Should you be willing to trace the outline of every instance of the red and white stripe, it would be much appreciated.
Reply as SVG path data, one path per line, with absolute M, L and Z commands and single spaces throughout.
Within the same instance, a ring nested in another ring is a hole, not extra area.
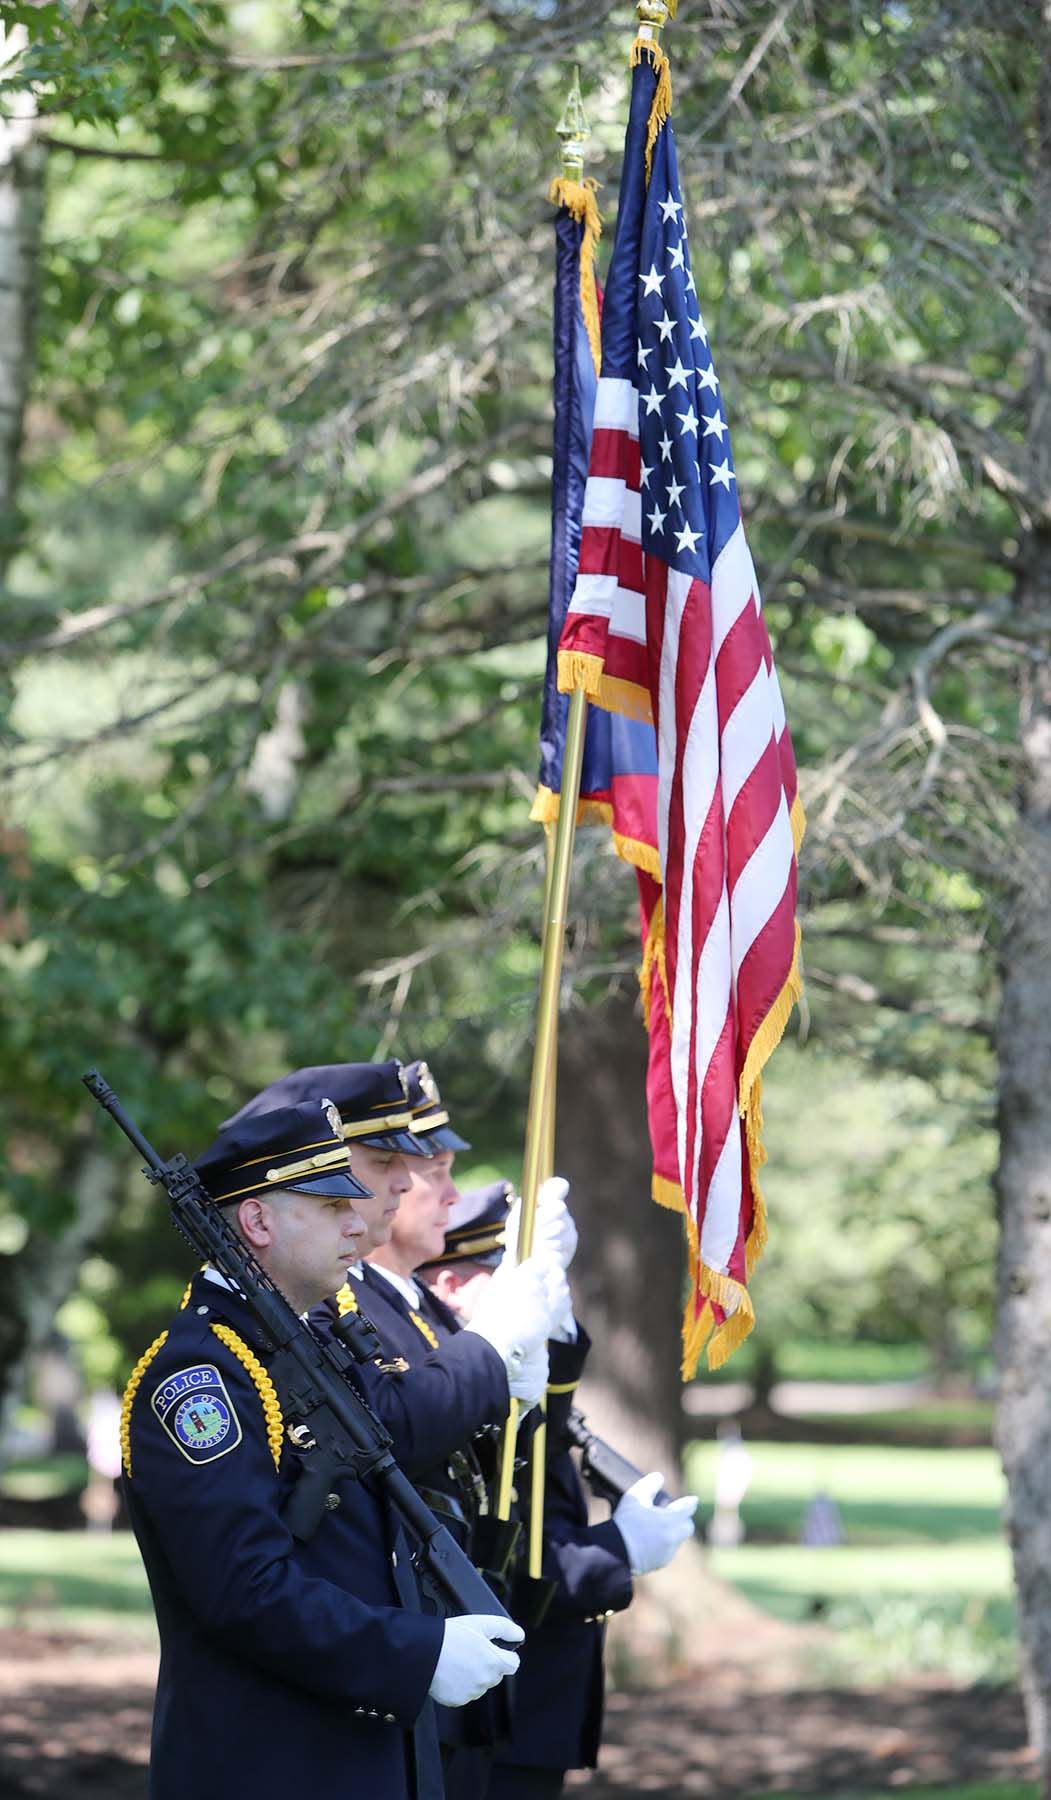
M 754 1195 L 741 1117 L 740 1079 L 752 1040 L 789 980 L 795 953 L 796 862 L 790 815 L 796 792 L 795 766 L 751 557 L 740 521 L 712 569 L 711 587 L 641 550 L 637 389 L 626 379 L 600 380 L 578 576 L 561 648 L 600 659 L 605 677 L 637 689 L 640 710 L 649 710 L 657 729 L 659 854 L 664 897 L 668 998 L 671 1016 L 669 1061 L 677 1115 L 679 1175 L 686 1207 L 697 1226 L 701 1262 L 714 1271 L 745 1281 L 745 1243 L 754 1215 Z M 611 688 L 602 699 L 616 709 L 619 698 Z

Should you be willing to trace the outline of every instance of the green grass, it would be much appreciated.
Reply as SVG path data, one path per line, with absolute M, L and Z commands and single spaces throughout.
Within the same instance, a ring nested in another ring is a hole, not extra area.
M 711 1551 L 712 1568 L 770 1614 L 795 1623 L 817 1622 L 827 1629 L 822 1641 L 829 1678 L 895 1679 L 918 1670 L 941 1673 L 961 1681 L 1009 1681 L 1015 1673 L 1014 1608 L 1009 1554 L 1000 1523 L 1004 1479 L 994 1452 L 984 1449 L 922 1449 L 761 1443 L 749 1446 L 754 1474 L 741 1510 L 747 1536 L 742 1546 Z M 833 1496 L 839 1507 L 846 1539 L 842 1545 L 820 1549 L 801 1546 L 799 1536 L 807 1503 L 818 1490 Z M 714 1444 L 694 1444 L 686 1460 L 691 1483 L 708 1503 L 713 1490 L 717 1450 Z
M 88 1483 L 88 1466 L 85 1458 L 77 1452 L 18 1461 L 0 1472 L 0 1492 L 15 1499 L 30 1501 L 50 1499 L 68 1493 L 80 1492 Z
M 807 1504 L 818 1491 L 831 1495 L 839 1507 L 848 1541 L 878 1545 L 917 1541 L 950 1542 L 957 1539 L 998 1535 L 1005 1487 L 996 1453 L 984 1447 L 948 1450 L 882 1446 L 760 1443 L 749 1445 L 753 1475 L 741 1509 L 747 1535 L 798 1541 Z M 712 1495 L 719 1446 L 709 1442 L 692 1444 L 686 1454 L 690 1485 L 704 1496 Z
M 888 1344 L 860 1341 L 837 1344 L 826 1340 L 812 1341 L 802 1340 L 779 1347 L 777 1353 L 777 1375 L 779 1379 L 863 1382 L 898 1381 L 918 1378 L 930 1374 L 930 1360 L 924 1346 L 916 1344 Z M 749 1380 L 754 1368 L 756 1355 L 754 1342 L 748 1340 L 720 1371 L 704 1371 L 702 1378 L 706 1382 Z
M 0 1533 L 0 1625 L 17 1623 L 83 1629 L 109 1629 L 114 1623 L 142 1627 L 151 1619 L 152 1610 L 145 1574 L 135 1541 L 129 1532 L 113 1534 L 10 1529 Z

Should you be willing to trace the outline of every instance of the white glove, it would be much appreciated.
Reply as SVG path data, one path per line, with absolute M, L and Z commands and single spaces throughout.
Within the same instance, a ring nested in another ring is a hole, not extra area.
M 442 1645 L 428 1692 L 432 1699 L 445 1706 L 458 1707 L 476 1699 L 518 1668 L 520 1659 L 514 1651 L 504 1649 L 491 1640 L 498 1639 L 505 1643 L 520 1643 L 525 1635 L 523 1629 L 509 1618 L 490 1615 L 466 1615 L 446 1619 Z
M 696 1495 L 686 1495 L 663 1507 L 653 1504 L 663 1482 L 662 1472 L 654 1471 L 643 1476 L 626 1491 L 614 1510 L 612 1517 L 624 1541 L 631 1571 L 635 1576 L 650 1573 L 668 1564 L 681 1544 L 694 1534 L 693 1516 L 699 1501 Z
M 576 1249 L 578 1240 L 577 1228 L 566 1204 L 570 1184 L 562 1177 L 551 1177 L 538 1188 L 534 1226 L 533 1253 L 558 1262 L 564 1270 L 568 1269 Z M 521 1214 L 521 1198 L 516 1196 L 509 1211 L 505 1232 L 505 1240 L 512 1256 L 517 1245 Z
M 486 1338 L 508 1364 L 514 1351 L 519 1361 L 531 1350 L 547 1343 L 554 1309 L 563 1307 L 569 1293 L 563 1272 L 537 1258 L 531 1258 L 516 1267 L 500 1264 L 474 1316 L 466 1328 Z

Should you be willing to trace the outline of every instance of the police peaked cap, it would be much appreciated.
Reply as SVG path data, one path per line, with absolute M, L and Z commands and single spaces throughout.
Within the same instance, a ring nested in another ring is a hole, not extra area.
M 443 1104 L 436 1080 L 425 1061 L 416 1060 L 405 1065 L 404 1072 L 407 1081 L 409 1102 L 412 1109 L 412 1129 L 415 1135 L 423 1135 L 435 1151 L 461 1151 L 470 1149 L 471 1145 L 451 1127 L 448 1111 Z
M 243 1113 L 221 1129 L 213 1144 L 193 1164 L 210 1196 L 218 1204 L 232 1203 L 244 1197 L 283 1189 L 324 1197 L 355 1199 L 368 1196 L 372 1192 L 352 1174 L 350 1152 L 343 1136 L 340 1116 L 332 1102 L 316 1099 L 250 1116 Z
M 504 1254 L 507 1219 L 514 1192 L 512 1184 L 506 1180 L 463 1193 L 449 1211 L 444 1253 L 424 1267 L 471 1262 L 493 1269 L 499 1264 Z
M 351 1146 L 358 1143 L 417 1156 L 432 1156 L 435 1147 L 428 1140 L 415 1137 L 411 1130 L 412 1114 L 405 1071 L 397 1058 L 379 1063 L 345 1063 L 305 1067 L 285 1075 L 257 1094 L 227 1123 L 231 1124 L 306 1100 L 329 1100 L 337 1107 L 342 1118 L 343 1135 Z

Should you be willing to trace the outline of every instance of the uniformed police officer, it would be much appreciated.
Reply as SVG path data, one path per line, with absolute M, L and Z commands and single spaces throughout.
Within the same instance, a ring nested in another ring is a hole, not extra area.
M 270 1350 L 247 1303 L 216 1271 L 207 1268 L 191 1282 L 181 1311 L 136 1366 L 125 1394 L 121 1434 L 128 1508 L 149 1576 L 162 1641 L 151 1764 L 152 1800 L 226 1800 L 247 1791 L 257 1800 L 283 1800 L 302 1787 L 322 1793 L 344 1787 L 350 1770 L 356 1791 L 390 1800 L 439 1800 L 442 1793 L 429 1698 L 454 1706 L 467 1703 L 515 1669 L 518 1657 L 490 1640 L 516 1641 L 519 1631 L 501 1618 L 442 1619 L 421 1613 L 407 1547 L 382 1493 L 368 1480 L 337 1484 L 338 1502 L 305 1544 L 292 1538 L 281 1513 L 297 1477 L 297 1460 L 284 1431 L 282 1400 L 266 1371 Z M 336 1114 L 315 1101 L 261 1116 L 224 1131 L 195 1165 L 207 1190 L 294 1308 L 304 1311 L 337 1283 L 362 1236 L 355 1179 Z
M 513 1696 L 513 1731 L 509 1741 L 498 1749 L 486 1800 L 546 1800 L 561 1793 L 567 1768 L 595 1767 L 600 1743 L 604 1685 L 603 1656 L 605 1619 L 631 1604 L 634 1577 L 664 1566 L 692 1533 L 697 1496 L 689 1495 L 663 1508 L 654 1504 L 662 1479 L 657 1472 L 644 1476 L 622 1497 L 610 1519 L 592 1524 L 566 1430 L 573 1395 L 591 1345 L 572 1314 L 556 1322 L 557 1338 L 550 1343 L 542 1574 L 555 1584 L 554 1595 L 541 1624 L 528 1630 Z M 450 1210 L 444 1257 L 421 1272 L 450 1310 L 466 1321 L 486 1303 L 507 1242 L 517 1242 L 509 1184 L 501 1183 L 464 1195 Z M 534 1239 L 568 1264 L 576 1245 L 576 1231 L 564 1203 L 568 1185 L 557 1179 L 542 1186 Z

